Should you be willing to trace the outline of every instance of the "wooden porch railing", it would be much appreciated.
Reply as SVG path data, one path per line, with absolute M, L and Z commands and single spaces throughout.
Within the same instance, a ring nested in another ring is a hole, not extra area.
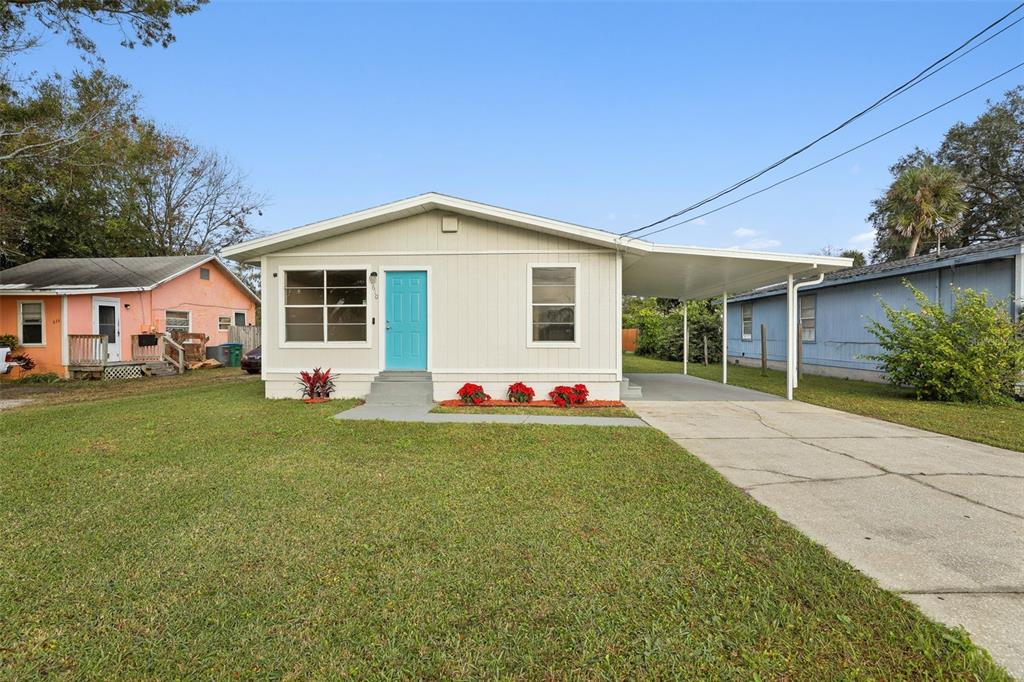
M 135 334 L 131 336 L 131 357 L 134 362 L 159 362 L 163 360 L 162 336 L 157 334 Z M 146 340 L 151 341 L 151 345 L 141 345 Z
M 81 334 L 68 334 L 69 348 L 69 365 L 74 366 L 81 366 L 102 367 L 107 363 L 108 355 L 108 341 L 106 335 Z
M 169 335 L 165 334 L 161 338 L 163 348 L 162 353 L 162 359 L 170 363 L 176 369 L 178 374 L 184 373 L 186 366 L 185 350 L 183 346 L 170 337 Z

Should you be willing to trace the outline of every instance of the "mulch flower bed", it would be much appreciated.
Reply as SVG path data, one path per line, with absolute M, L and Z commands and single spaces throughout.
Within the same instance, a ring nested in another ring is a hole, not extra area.
M 585 403 L 574 405 L 570 408 L 561 407 L 548 400 L 537 400 L 529 402 L 517 402 L 505 400 L 486 400 L 477 405 L 465 403 L 458 399 L 441 401 L 440 406 L 445 407 L 534 407 L 558 409 L 580 409 L 604 407 L 624 407 L 624 403 L 620 401 L 596 400 L 589 400 Z

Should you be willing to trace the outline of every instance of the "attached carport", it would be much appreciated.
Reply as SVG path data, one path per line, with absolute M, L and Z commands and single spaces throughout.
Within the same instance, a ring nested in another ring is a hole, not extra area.
M 721 298 L 723 307 L 723 345 L 722 384 L 727 384 L 728 377 L 727 348 L 727 309 L 729 296 L 785 281 L 787 285 L 787 398 L 792 400 L 792 391 L 796 386 L 796 337 L 797 295 L 800 287 L 820 282 L 825 273 L 851 266 L 852 259 L 817 255 L 800 255 L 676 246 L 625 239 L 622 244 L 622 294 L 674 298 L 682 301 Z M 708 394 L 708 389 L 700 384 L 662 384 L 664 390 L 675 389 L 677 395 Z M 683 374 L 688 375 L 688 330 L 684 313 L 684 327 L 687 341 L 684 345 Z M 637 383 L 654 384 L 649 375 L 635 378 Z M 644 384 L 644 398 L 648 397 L 648 388 Z

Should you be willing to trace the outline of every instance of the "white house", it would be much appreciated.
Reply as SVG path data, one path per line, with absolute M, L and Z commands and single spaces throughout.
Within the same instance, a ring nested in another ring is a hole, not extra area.
M 223 256 L 262 267 L 262 374 L 268 398 L 298 397 L 296 378 L 299 370 L 328 366 L 338 375 L 337 396 L 364 397 L 383 371 L 429 372 L 435 400 L 450 399 L 464 382 L 481 383 L 491 395 L 502 396 L 508 384 L 522 380 L 543 394 L 559 383 L 586 383 L 595 399 L 619 399 L 621 382 L 621 301 L 624 294 L 694 299 L 736 293 L 796 276 L 828 272 L 849 265 L 849 259 L 662 245 L 440 194 L 429 193 L 256 239 L 224 250 Z

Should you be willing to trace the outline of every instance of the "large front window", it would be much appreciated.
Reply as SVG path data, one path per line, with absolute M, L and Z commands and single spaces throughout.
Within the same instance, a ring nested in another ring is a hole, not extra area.
M 365 342 L 367 338 L 367 274 L 364 269 L 354 270 L 294 270 L 285 272 L 284 313 L 285 342 Z
M 574 343 L 576 339 L 576 268 L 557 266 L 532 266 L 530 270 L 531 316 L 531 340 L 536 343 Z

